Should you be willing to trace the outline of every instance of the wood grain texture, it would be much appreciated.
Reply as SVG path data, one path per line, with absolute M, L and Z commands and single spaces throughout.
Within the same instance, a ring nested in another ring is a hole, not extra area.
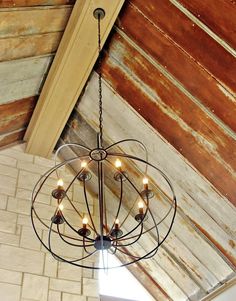
M 48 7 L 47 9 L 43 8 L 36 7 L 31 9 L 24 9 L 4 11 L 0 11 L 0 38 L 19 37 L 17 36 L 33 35 L 45 33 L 63 31 L 68 21 L 69 17 L 71 13 L 71 6 L 58 6 L 56 7 Z
M 191 59 L 176 43 L 172 41 L 149 20 L 136 8 L 130 4 L 126 5 L 125 9 L 119 18 L 118 24 L 119 28 L 135 42 L 146 54 L 148 58 L 152 59 L 161 65 L 196 98 L 207 108 L 227 125 L 235 131 L 236 131 L 236 98 L 226 91 L 218 81 L 213 77 L 194 60 Z M 133 25 L 135 19 L 135 27 Z
M 0 105 L 0 135 L 8 133 L 17 130 L 21 128 L 26 128 L 29 122 L 35 106 L 37 98 L 35 97 L 32 97 L 28 98 L 19 100 L 6 104 L 4 104 Z
M 6 147 L 8 147 L 12 144 L 14 144 L 18 142 L 21 142 L 23 139 L 25 132 L 26 129 L 24 127 L 23 129 L 19 129 L 15 131 L 0 136 L 0 148 L 8 146 Z
M 27 142 L 27 152 L 43 156 L 50 156 L 76 102 L 96 61 L 98 53 L 97 48 L 97 23 L 93 15 L 93 11 L 98 5 L 106 10 L 107 14 L 101 23 L 101 45 L 103 45 L 107 37 L 124 2 L 120 0 L 109 2 L 102 0 L 96 2 L 92 1 L 81 1 L 76 3 L 61 42 L 52 66 L 49 73 L 38 102 L 31 121 L 27 130 L 25 138 Z M 51 125 L 51 119 L 55 121 Z M 47 135 L 47 141 L 45 141 L 45 135 Z M 76 79 L 76 81 L 70 79 Z
M 0 8 L 7 8 L 18 7 L 37 6 L 48 6 L 59 5 L 74 4 L 76 0 L 0 0 Z
M 123 38 L 115 35 L 113 42 L 111 42 L 108 56 L 103 63 L 103 74 L 105 78 L 114 89 L 151 125 L 203 174 L 221 193 L 227 197 L 236 205 L 235 186 L 236 180 L 235 176 L 236 164 L 235 158 L 236 144 L 235 140 L 229 136 L 219 127 L 202 110 L 167 79 L 148 60 Z
M 37 95 L 39 92 L 46 73 L 48 72 L 48 68 L 52 60 L 52 55 L 47 55 L 49 56 L 36 57 L 0 63 L 0 104 L 6 103 L 12 101 L 28 97 Z
M 168 1 L 156 0 L 149 0 L 145 1 L 139 0 L 132 0 L 131 3 L 146 16 L 147 19 L 163 32 L 175 43 L 192 58 L 198 62 L 202 67 L 208 71 L 210 75 L 218 79 L 218 81 L 222 82 L 227 89 L 233 93 L 236 93 L 236 59 L 199 27 L 195 24 L 177 8 Z
M 14 60 L 23 58 L 32 57 L 49 54 L 55 53 L 57 49 L 61 39 L 63 32 L 55 32 L 51 33 L 33 35 L 21 36 L 17 37 L 0 39 L 0 62 L 3 61 Z
M 195 0 L 187 1 L 189 0 L 179 0 L 179 2 L 183 4 L 187 9 L 219 36 L 227 42 L 233 47 L 236 48 L 236 30 L 235 32 L 236 24 L 236 9 L 235 5 L 231 1 L 225 0 L 217 0 L 219 1 L 210 0 L 206 1 L 202 0 L 201 1 Z

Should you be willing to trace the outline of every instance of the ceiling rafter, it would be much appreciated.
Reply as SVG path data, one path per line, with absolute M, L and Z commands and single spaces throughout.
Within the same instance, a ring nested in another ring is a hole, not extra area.
M 27 142 L 27 146 L 26 151 L 29 153 L 42 156 L 47 157 L 51 154 L 60 135 L 77 100 L 82 90 L 97 59 L 97 23 L 93 16 L 93 12 L 95 8 L 100 7 L 106 11 L 106 16 L 102 22 L 101 35 L 103 45 L 113 25 L 124 2 L 123 0 L 115 0 L 111 1 L 99 0 L 83 1 L 76 2 L 55 58 L 40 96 L 39 100 L 24 138 Z M 44 139 L 47 134 L 47 140 Z

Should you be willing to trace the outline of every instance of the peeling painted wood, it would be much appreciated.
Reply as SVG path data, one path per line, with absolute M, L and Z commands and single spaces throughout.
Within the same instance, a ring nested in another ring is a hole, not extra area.
M 0 104 L 7 103 L 7 102 L 24 98 L 37 95 L 41 87 L 42 82 L 50 64 L 53 56 L 44 56 L 42 57 L 38 57 L 26 59 L 12 61 L 6 62 L 0 62 Z
M 167 140 L 182 154 L 223 194 L 231 200 L 233 204 L 236 204 L 235 188 L 236 178 L 236 163 L 235 159 L 236 153 L 236 141 L 230 137 L 223 131 L 209 118 L 205 114 L 200 108 L 178 89 L 135 49 L 120 36 L 114 38 L 114 40 L 109 51 L 109 56 L 103 61 L 103 76 L 116 91 L 120 95 Z
M 196 25 L 178 9 L 168 1 L 156 0 L 146 0 L 148 1 L 137 0 L 129 1 L 147 17 L 151 23 L 152 23 L 163 32 L 175 43 L 192 58 L 196 61 L 214 77 L 216 78 L 232 91 L 236 92 L 236 59 L 230 54 L 206 33 Z
M 33 35 L 21 36 L 17 37 L 0 39 L 0 61 L 4 61 L 13 60 L 44 55 L 54 53 L 57 49 L 63 33 L 61 32 L 55 32 L 51 33 Z
M 0 38 L 15 37 L 20 36 L 40 34 L 45 33 L 62 31 L 64 30 L 68 20 L 71 13 L 71 7 L 63 6 L 62 7 L 58 6 L 59 7 L 48 7 L 48 9 L 43 8 L 43 9 L 38 8 L 13 10 L 9 11 L 0 11 Z M 51 20 L 48 22 L 45 20 Z
M 0 3 L 0 8 L 6 8 L 11 7 L 9 8 L 18 7 L 37 6 L 47 6 L 72 4 L 74 4 L 76 0 L 1 0 Z
M 230 43 L 236 49 L 236 34 L 235 30 L 236 26 L 236 10 L 235 5 L 231 2 L 227 0 L 220 0 L 216 1 L 212 0 L 204 1 L 193 0 L 189 1 L 185 0 L 179 0 L 179 2 L 183 4 L 187 9 L 208 26 L 209 28 L 223 39 Z
M 0 105 L 0 135 L 17 130 L 21 128 L 26 128 L 29 122 L 34 108 L 36 104 L 36 98 L 34 97 L 18 100 L 14 102 L 9 103 Z
M 222 255 L 229 259 L 235 265 L 236 261 L 235 254 L 235 249 L 231 247 L 229 243 L 230 237 L 235 236 L 235 208 L 223 197 L 185 160 L 162 138 L 142 119 L 138 115 L 127 103 L 111 91 L 105 85 L 104 90 L 104 99 L 109 100 L 104 102 L 104 127 L 107 129 L 105 135 L 110 142 L 126 138 L 138 138 L 142 140 L 149 149 L 150 162 L 155 162 L 165 172 L 170 176 L 176 191 L 178 197 L 180 210 L 188 217 L 200 223 L 212 239 L 212 246 L 216 240 L 222 247 Z M 96 105 L 97 101 L 96 84 L 96 77 L 92 77 L 84 97 L 80 103 L 78 108 L 83 117 L 93 126 L 97 125 L 97 114 Z M 130 149 L 128 146 L 123 149 L 129 153 L 133 153 L 134 148 Z M 108 109 L 113 102 L 112 110 Z M 206 211 L 209 216 L 207 218 Z
M 221 83 L 217 81 L 214 77 L 209 76 L 209 73 L 204 69 L 195 61 L 189 58 L 189 56 L 183 51 L 161 31 L 153 24 L 139 11 L 133 5 L 126 5 L 125 10 L 120 16 L 118 24 L 122 31 L 123 31 L 147 54 L 147 58 L 150 58 L 159 63 L 171 74 L 195 97 L 199 100 L 199 102 L 225 123 L 225 124 L 230 127 L 236 132 L 236 121 L 235 117 L 236 113 L 236 98 L 221 86 Z M 135 27 L 133 25 L 135 19 Z

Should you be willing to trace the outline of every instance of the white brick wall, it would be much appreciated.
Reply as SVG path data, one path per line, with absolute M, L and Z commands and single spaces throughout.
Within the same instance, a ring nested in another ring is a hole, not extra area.
M 39 176 L 53 165 L 53 161 L 30 155 L 24 153 L 24 145 L 22 144 L 6 149 L 0 151 L 0 301 L 99 301 L 98 282 L 96 278 L 96 273 L 90 270 L 86 270 L 63 263 L 59 263 L 49 254 L 44 250 L 35 235 L 32 229 L 29 215 L 30 211 L 30 204 L 31 190 Z M 47 186 L 39 197 L 42 212 L 51 209 L 49 200 L 46 196 L 51 193 L 52 186 Z M 73 194 L 78 194 L 77 189 L 74 189 Z M 91 211 L 94 205 L 91 203 Z M 42 238 L 44 234 L 42 230 Z

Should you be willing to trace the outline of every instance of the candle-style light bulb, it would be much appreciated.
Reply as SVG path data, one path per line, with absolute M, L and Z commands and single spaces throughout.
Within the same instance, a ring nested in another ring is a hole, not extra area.
M 143 180 L 144 189 L 147 190 L 148 190 L 148 178 L 144 177 Z
M 119 228 L 119 221 L 118 217 L 115 221 L 115 229 L 118 230 Z
M 87 166 L 87 162 L 86 161 L 82 161 L 81 164 L 81 168 L 86 168 Z
M 60 178 L 57 182 L 58 189 L 62 189 L 64 184 L 62 179 Z
M 143 214 L 144 205 L 143 201 L 139 201 L 138 206 L 140 215 L 141 214 Z
M 57 207 L 59 207 L 60 211 L 62 211 L 64 207 L 63 204 L 61 204 Z
M 121 170 L 121 166 L 122 164 L 120 160 L 118 159 L 116 159 L 115 164 L 116 168 L 120 170 Z
M 88 222 L 88 218 L 86 217 L 84 217 L 82 221 L 83 227 L 85 229 L 86 229 Z

